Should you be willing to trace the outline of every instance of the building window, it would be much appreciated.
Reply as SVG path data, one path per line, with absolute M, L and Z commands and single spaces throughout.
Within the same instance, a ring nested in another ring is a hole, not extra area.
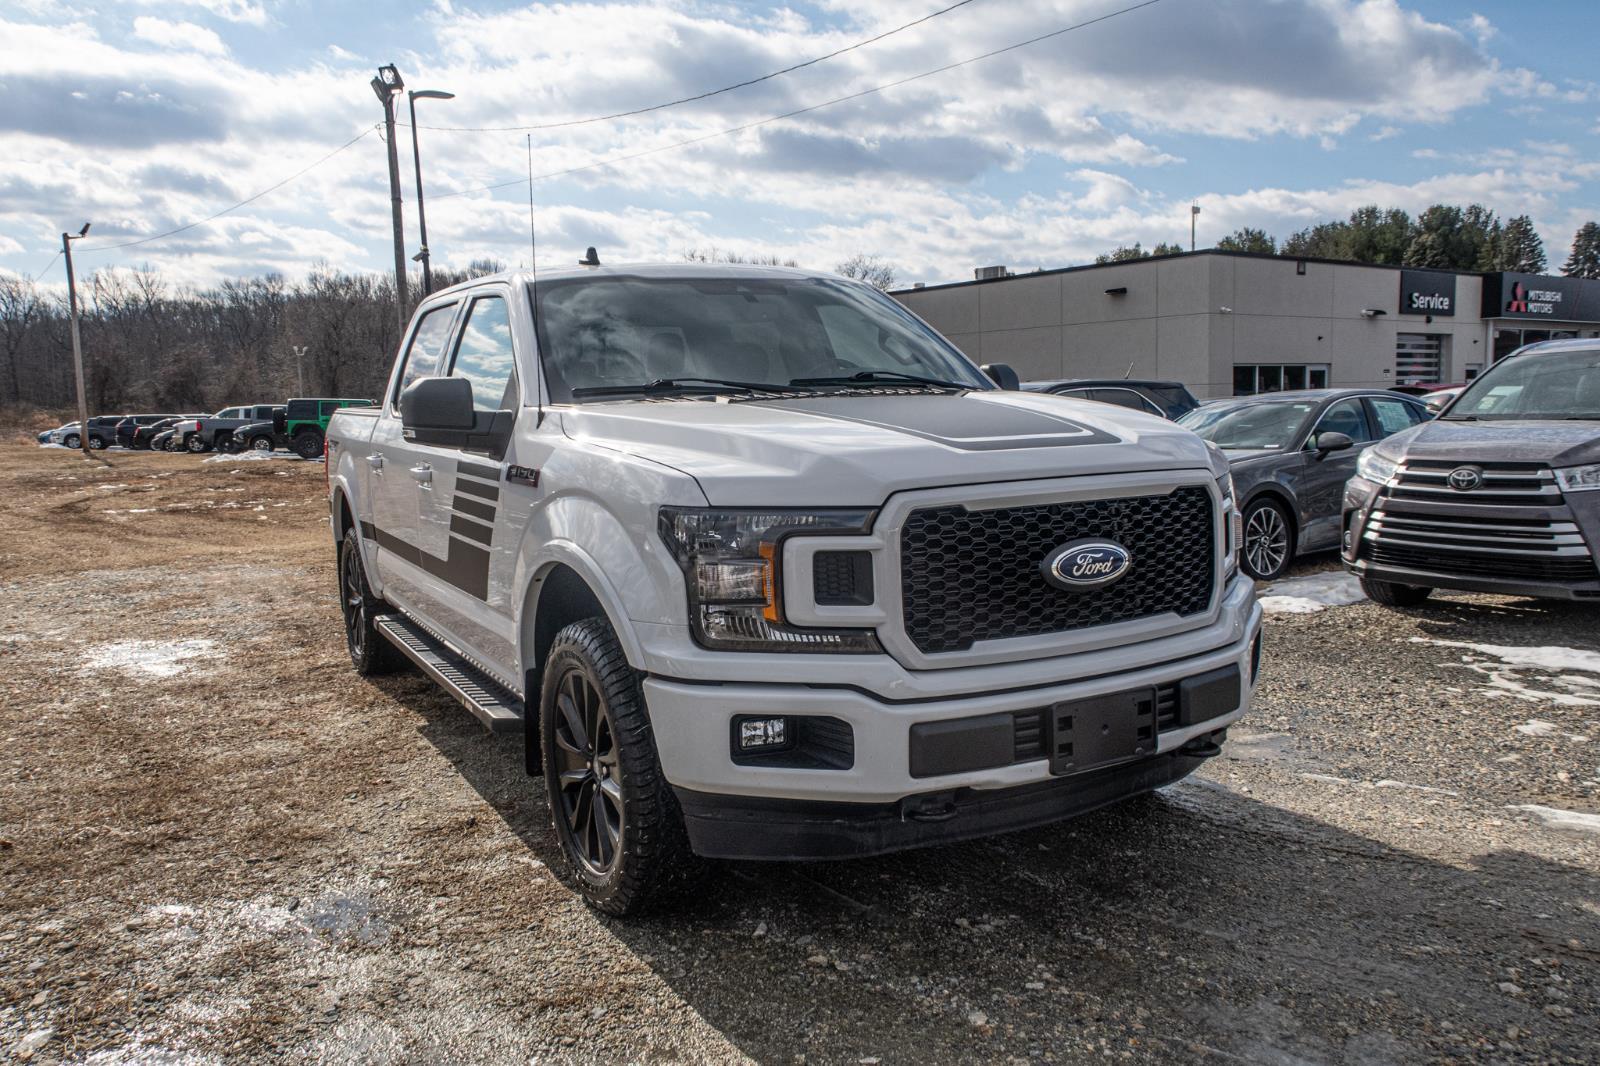
M 1443 336 L 1436 334 L 1397 333 L 1395 381 L 1396 385 L 1438 384 L 1442 382 L 1442 358 Z
M 1233 369 L 1233 395 L 1242 396 L 1282 391 L 1327 388 L 1329 383 L 1329 364 L 1236 364 Z

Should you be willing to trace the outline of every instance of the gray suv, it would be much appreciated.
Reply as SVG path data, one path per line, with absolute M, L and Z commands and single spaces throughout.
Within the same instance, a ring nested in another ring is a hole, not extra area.
M 1541 343 L 1517 351 L 1475 380 L 1432 422 L 1389 438 L 1363 455 L 1344 495 L 1343 558 L 1372 600 L 1399 607 L 1419 603 L 1437 588 L 1600 602 L 1600 575 L 1594 556 L 1600 545 L 1600 340 L 1580 339 Z

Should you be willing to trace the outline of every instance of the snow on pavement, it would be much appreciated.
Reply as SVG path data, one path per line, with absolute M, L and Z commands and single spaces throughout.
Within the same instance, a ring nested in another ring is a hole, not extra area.
M 1566 706 L 1600 706 L 1600 688 L 1587 674 L 1600 675 L 1600 652 L 1561 646 L 1506 646 L 1412 636 L 1410 642 L 1465 650 L 1460 666 L 1486 677 L 1491 690 L 1531 702 L 1548 702 Z M 1518 671 L 1532 671 L 1546 676 L 1540 681 L 1568 691 L 1553 691 L 1528 685 Z M 1516 727 L 1527 735 L 1540 735 L 1538 724 L 1528 723 L 1534 728 Z
M 1261 594 L 1259 601 L 1265 613 L 1296 614 L 1316 613 L 1331 607 L 1348 606 L 1366 600 L 1357 578 L 1343 571 L 1333 570 L 1273 582 Z
M 274 451 L 270 452 L 246 451 L 235 454 L 216 454 L 203 459 L 202 463 L 228 463 L 277 460 L 303 462 L 302 457 L 294 453 Z
M 113 642 L 91 649 L 85 660 L 84 673 L 100 669 L 114 669 L 135 677 L 166 678 L 191 670 L 190 661 L 216 656 L 216 642 L 207 638 L 164 642 L 160 641 L 136 640 Z
M 1535 804 L 1512 805 L 1510 809 L 1522 811 L 1534 815 L 1548 827 L 1562 829 L 1569 829 L 1600 834 L 1600 814 L 1564 810 Z

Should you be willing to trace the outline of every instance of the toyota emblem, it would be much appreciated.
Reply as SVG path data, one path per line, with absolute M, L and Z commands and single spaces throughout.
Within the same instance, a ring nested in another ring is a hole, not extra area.
M 1447 483 L 1452 489 L 1463 492 L 1478 489 L 1483 484 L 1483 475 L 1481 470 L 1475 467 L 1463 466 L 1451 471 L 1447 479 Z

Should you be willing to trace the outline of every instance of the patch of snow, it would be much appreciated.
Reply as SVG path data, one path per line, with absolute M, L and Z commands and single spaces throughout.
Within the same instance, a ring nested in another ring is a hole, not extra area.
M 1557 727 L 1552 723 L 1540 720 L 1531 720 L 1523 724 L 1514 727 L 1517 732 L 1531 736 L 1547 736 L 1557 732 Z
M 1385 779 L 1375 782 L 1375 788 L 1401 789 L 1459 797 L 1460 793 L 1447 789 L 1406 783 L 1390 779 Z
M 1600 674 L 1600 652 L 1561 646 L 1502 646 L 1413 636 L 1410 642 L 1466 650 L 1460 665 L 1487 678 L 1490 691 L 1532 702 L 1544 702 L 1567 706 L 1600 706 L 1600 685 L 1571 671 Z M 1551 675 L 1546 681 L 1569 691 L 1562 692 L 1530 687 L 1515 670 L 1530 670 Z M 1499 660 L 1502 666 L 1486 662 L 1486 658 Z
M 1570 811 L 1532 804 L 1512 805 L 1510 809 L 1522 811 L 1534 815 L 1548 827 L 1561 829 L 1567 829 L 1600 834 L 1600 814 Z
M 236 454 L 216 454 L 203 459 L 202 463 L 230 463 L 264 461 L 276 460 L 302 462 L 306 461 L 296 454 L 289 452 L 262 452 L 249 451 Z
M 166 678 L 188 671 L 190 661 L 215 656 L 216 642 L 207 638 L 167 642 L 142 640 L 119 641 L 99 646 L 90 650 L 85 661 L 85 672 L 103 669 L 118 670 L 135 677 Z
M 1303 614 L 1320 612 L 1330 607 L 1348 606 L 1365 600 L 1357 578 L 1342 571 L 1329 571 L 1273 582 L 1263 591 L 1259 600 L 1265 613 Z
M 39 445 L 40 448 L 62 450 L 76 450 L 74 449 L 67 449 L 64 444 L 50 443 L 44 443 Z

